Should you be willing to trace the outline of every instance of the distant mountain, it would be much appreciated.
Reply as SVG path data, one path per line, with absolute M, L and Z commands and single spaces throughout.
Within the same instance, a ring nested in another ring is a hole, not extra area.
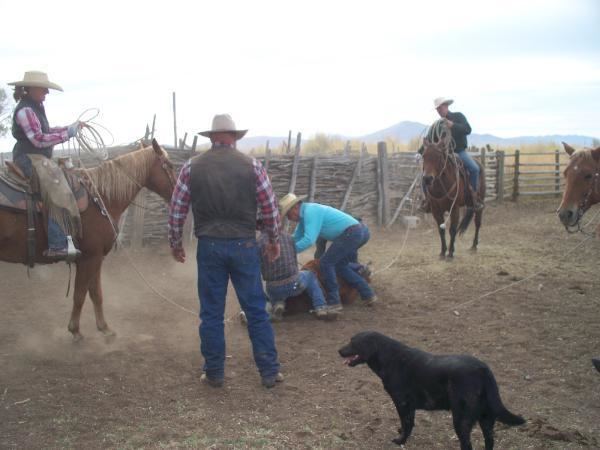
M 492 146 L 515 146 L 527 144 L 546 143 L 555 143 L 558 145 L 563 141 L 576 146 L 592 146 L 595 138 L 590 136 L 572 135 L 556 135 L 522 136 L 503 138 L 488 134 L 480 134 L 474 133 L 468 136 L 470 145 L 480 146 L 488 144 Z M 372 143 L 384 140 L 390 138 L 400 142 L 407 142 L 416 137 L 423 136 L 428 126 L 421 123 L 409 121 L 403 121 L 386 128 L 366 135 L 353 137 L 334 135 L 331 136 L 343 140 L 355 140 L 362 141 L 366 143 Z M 253 148 L 263 147 L 268 140 L 271 148 L 276 148 L 283 142 L 287 142 L 287 136 L 260 136 L 252 137 L 247 137 L 240 141 L 238 145 L 241 150 L 249 150 Z M 295 137 L 292 138 L 292 146 L 295 146 Z

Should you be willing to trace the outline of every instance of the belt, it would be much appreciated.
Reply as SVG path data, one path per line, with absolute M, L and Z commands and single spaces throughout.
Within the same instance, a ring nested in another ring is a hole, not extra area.
M 279 286 L 295 282 L 296 281 L 298 277 L 298 273 L 295 274 L 291 276 L 280 280 L 270 281 L 266 281 L 267 285 L 272 286 Z
M 343 232 L 352 231 L 356 229 L 360 228 L 364 226 L 364 224 L 360 223 L 349 226 Z

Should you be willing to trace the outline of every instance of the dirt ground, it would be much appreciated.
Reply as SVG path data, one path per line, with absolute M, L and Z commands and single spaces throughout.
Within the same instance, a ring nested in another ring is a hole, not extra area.
M 285 382 L 270 390 L 263 389 L 254 366 L 245 327 L 237 321 L 238 304 L 230 291 L 227 309 L 227 359 L 225 388 L 215 389 L 201 384 L 195 270 L 192 248 L 185 265 L 175 265 L 164 248 L 135 253 L 120 251 L 108 256 L 103 271 L 106 318 L 118 336 L 108 342 L 95 329 L 92 306 L 88 299 L 80 322 L 86 339 L 75 345 L 66 329 L 72 301 L 65 297 L 69 269 L 63 264 L 33 269 L 29 280 L 24 266 L 0 264 L 0 448 L 397 448 L 391 441 L 399 424 L 397 415 L 378 378 L 365 366 L 346 368 L 336 350 L 355 333 L 364 330 L 378 330 L 408 344 L 435 353 L 470 353 L 487 362 L 495 373 L 503 400 L 510 410 L 527 418 L 526 426 L 511 428 L 496 424 L 496 447 L 500 449 L 571 449 L 600 447 L 600 374 L 593 369 L 589 358 L 600 355 L 600 240 L 565 233 L 554 213 L 559 200 L 490 206 L 485 211 L 479 250 L 475 255 L 468 251 L 473 230 L 458 242 L 455 261 L 439 261 L 439 239 L 430 219 L 408 232 L 399 226 L 391 231 L 376 231 L 360 255 L 363 262 L 372 261 L 373 284 L 382 302 L 372 309 L 351 304 L 337 322 L 320 322 L 307 314 L 292 316 L 274 326 Z M 458 448 L 449 413 L 419 411 L 407 449 Z M 188 311 L 179 308 L 155 294 L 136 272 L 136 267 L 156 290 Z M 472 437 L 475 448 L 484 448 L 478 427 Z

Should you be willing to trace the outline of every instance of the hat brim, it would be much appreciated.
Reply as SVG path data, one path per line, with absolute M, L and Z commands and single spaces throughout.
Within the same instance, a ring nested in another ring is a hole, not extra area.
M 56 83 L 48 82 L 37 82 L 33 81 L 29 82 L 25 81 L 18 81 L 12 82 L 7 84 L 19 87 L 39 87 L 57 90 L 63 92 L 63 88 Z
M 451 105 L 454 101 L 453 99 L 449 99 L 441 103 L 437 106 L 436 105 L 434 109 L 436 109 L 443 105 Z
M 236 136 L 236 140 L 238 140 L 244 137 L 248 130 L 209 130 L 207 131 L 202 131 L 198 133 L 199 135 L 210 138 L 212 134 L 219 133 L 234 133 Z
M 302 195 L 297 197 L 296 198 L 292 203 L 291 203 L 284 208 L 280 210 L 280 216 L 285 217 L 290 210 L 297 204 L 307 199 L 308 195 Z

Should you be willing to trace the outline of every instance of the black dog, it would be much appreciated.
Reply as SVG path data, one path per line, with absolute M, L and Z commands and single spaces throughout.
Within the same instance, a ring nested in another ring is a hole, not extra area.
M 494 376 L 487 365 L 474 357 L 466 355 L 433 355 L 417 349 L 409 347 L 395 340 L 376 332 L 363 332 L 352 337 L 350 343 L 340 348 L 339 353 L 350 367 L 365 363 L 381 378 L 385 389 L 392 399 L 399 415 L 401 423 L 400 436 L 392 441 L 399 445 L 404 444 L 409 437 L 414 426 L 415 413 L 416 409 L 433 410 L 448 410 L 452 412 L 454 429 L 460 441 L 461 450 L 471 449 L 470 434 L 475 423 L 479 422 L 485 441 L 486 450 L 494 449 L 493 429 L 496 419 L 508 425 L 519 425 L 526 423 L 524 419 L 508 411 L 502 403 Z

